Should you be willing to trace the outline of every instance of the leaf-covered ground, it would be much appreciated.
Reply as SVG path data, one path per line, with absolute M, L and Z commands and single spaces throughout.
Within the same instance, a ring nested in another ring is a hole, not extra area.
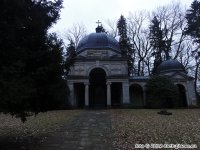
M 118 110 L 111 110 L 112 125 L 113 133 L 113 145 L 114 149 L 122 150 L 133 149 L 135 148 L 135 144 L 144 144 L 148 143 L 149 144 L 153 143 L 162 144 L 197 144 L 198 148 L 200 147 L 200 109 L 186 109 L 168 110 L 168 111 L 174 113 L 170 116 L 159 115 L 156 113 L 160 110 L 136 109 L 120 109 Z
M 80 113 L 80 111 L 78 110 L 64 110 L 62 111 L 51 111 L 43 113 L 38 114 L 35 118 L 34 116 L 29 117 L 25 123 L 22 123 L 20 119 L 7 115 L 1 114 L 0 117 L 0 149 L 3 150 L 19 150 L 17 149 L 23 150 L 27 149 L 30 147 L 34 147 L 35 144 L 39 144 L 46 140 L 49 136 L 53 135 L 56 131 L 61 129 L 65 123 L 69 122 L 70 119 L 74 116 Z
M 156 113 L 160 110 L 146 109 L 112 109 L 110 110 L 105 110 L 111 119 L 112 125 L 112 134 L 113 148 L 117 150 L 125 150 L 134 149 L 136 144 L 156 143 L 159 144 L 197 144 L 199 150 L 200 144 L 200 109 L 180 109 L 168 110 L 168 111 L 174 113 L 170 116 L 159 115 Z M 23 124 L 19 119 L 10 117 L 12 116 L 0 114 L 0 150 L 25 150 L 29 148 L 33 148 L 35 144 L 36 145 L 48 140 L 49 136 L 53 136 L 57 131 L 62 131 L 63 127 L 72 119 L 73 121 L 74 116 L 78 115 L 84 112 L 86 110 L 64 110 L 60 111 L 52 111 L 44 113 L 41 113 L 36 117 L 33 116 L 28 118 L 27 122 Z

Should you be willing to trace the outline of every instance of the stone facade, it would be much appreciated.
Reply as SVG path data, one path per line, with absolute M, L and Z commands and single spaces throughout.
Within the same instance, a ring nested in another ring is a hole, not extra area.
M 197 100 L 195 91 L 194 86 L 194 82 L 193 78 L 188 76 L 186 73 L 179 72 L 173 71 L 175 72 L 171 72 L 160 74 L 168 77 L 173 81 L 175 85 L 180 86 L 184 89 L 185 93 L 186 100 L 187 104 L 187 106 L 192 106 L 197 104 Z
M 122 59 L 120 55 L 118 53 L 114 52 L 111 50 L 89 50 L 87 51 L 83 51 L 85 52 L 79 54 L 76 59 L 75 64 L 71 67 L 70 72 L 68 76 L 68 84 L 71 92 L 70 99 L 70 104 L 73 106 L 77 106 L 77 102 L 76 97 L 74 93 L 74 84 L 77 83 L 81 83 L 85 85 L 85 90 L 84 88 L 85 94 L 85 106 L 89 106 L 90 78 L 90 74 L 92 70 L 96 69 L 100 69 L 104 71 L 106 76 L 106 97 L 107 101 L 106 103 L 108 107 L 111 106 L 111 84 L 114 83 L 120 83 L 122 86 L 122 95 L 123 95 L 121 99 L 122 104 L 129 104 L 129 79 L 128 74 L 127 61 L 126 59 Z
M 116 46 L 114 39 L 109 44 L 109 39 L 103 39 L 108 37 L 105 35 L 97 33 L 95 34 L 93 33 L 91 41 L 90 40 L 91 37 L 87 37 L 87 38 L 83 40 L 80 47 L 78 47 L 77 54 L 74 65 L 70 69 L 68 77 L 68 84 L 70 91 L 69 102 L 72 107 L 96 107 L 101 106 L 105 107 L 126 106 L 144 107 L 146 104 L 146 91 L 145 86 L 147 81 L 150 77 L 128 77 L 128 68 L 127 59 L 123 58 L 119 50 Z M 167 76 L 179 87 L 185 100 L 187 106 L 196 105 L 196 96 L 195 96 L 193 79 L 190 77 L 188 77 L 186 73 L 178 70 L 168 70 L 170 71 L 160 73 L 160 75 Z M 98 47 L 96 47 L 94 42 L 94 38 L 96 38 L 96 43 Z M 93 42 L 92 44 L 87 42 L 91 42 Z M 102 38 L 103 40 L 104 43 L 102 43 Z M 115 43 L 114 47 L 112 44 Z

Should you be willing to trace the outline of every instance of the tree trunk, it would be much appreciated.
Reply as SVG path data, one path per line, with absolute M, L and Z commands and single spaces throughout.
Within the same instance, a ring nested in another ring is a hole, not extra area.
M 197 62 L 195 70 L 195 84 L 194 82 L 195 93 L 198 94 L 197 91 L 197 85 L 198 75 L 198 71 L 200 66 L 200 62 Z

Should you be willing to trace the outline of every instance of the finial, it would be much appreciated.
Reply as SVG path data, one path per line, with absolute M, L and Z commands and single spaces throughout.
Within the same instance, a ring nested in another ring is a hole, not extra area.
M 102 25 L 102 24 L 99 20 L 96 22 L 98 25 L 96 29 L 96 33 L 106 32 L 105 31 L 105 30 Z
M 101 23 L 99 20 L 98 20 L 96 23 L 98 24 L 98 28 Z

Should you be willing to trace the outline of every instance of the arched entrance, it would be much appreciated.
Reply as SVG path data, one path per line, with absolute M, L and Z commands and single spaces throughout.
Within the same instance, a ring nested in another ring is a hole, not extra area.
M 177 84 L 178 90 L 178 105 L 177 103 L 178 107 L 187 107 L 187 106 L 186 91 L 184 86 L 181 84 Z
M 103 69 L 99 68 L 97 68 L 93 69 L 90 73 L 89 78 L 90 76 L 90 81 L 89 94 L 90 92 L 89 99 L 89 106 L 93 108 L 99 108 L 106 107 L 106 101 L 107 103 L 106 96 L 106 73 Z
M 138 84 L 135 84 L 131 85 L 129 90 L 130 94 L 130 101 L 133 106 L 140 107 L 144 106 L 143 94 L 143 90 L 142 87 Z

